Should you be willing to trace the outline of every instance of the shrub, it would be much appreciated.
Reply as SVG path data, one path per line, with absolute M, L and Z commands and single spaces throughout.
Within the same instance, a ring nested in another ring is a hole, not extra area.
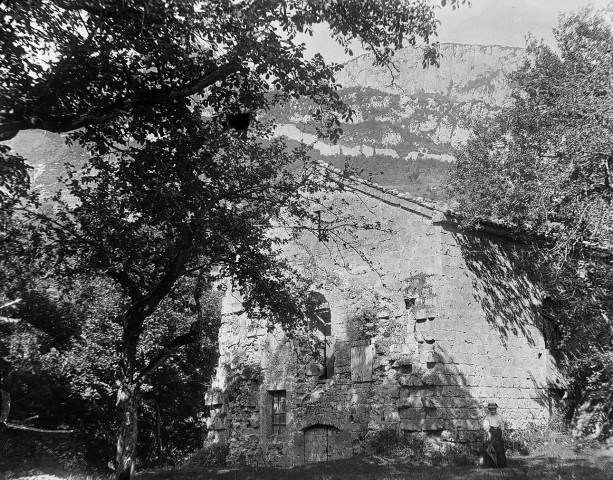
M 464 444 L 451 444 L 444 453 L 444 458 L 441 462 L 448 465 L 463 466 L 474 465 L 477 458 L 479 457 L 480 453 L 476 448 L 472 448 L 468 445 Z
M 541 446 L 546 443 L 549 432 L 549 426 L 547 425 L 543 426 L 530 423 L 525 427 L 520 429 L 511 430 L 507 430 L 505 441 L 507 452 L 510 454 L 528 455 Z
M 438 444 L 434 446 L 428 444 L 428 437 L 418 434 L 402 432 L 392 429 L 384 429 L 372 434 L 369 440 L 369 446 L 373 452 L 380 455 L 401 457 L 408 462 L 418 464 L 426 464 L 440 466 L 449 465 L 462 466 L 474 464 L 479 452 L 475 446 L 470 444 L 464 444 L 444 443 L 442 447 Z
M 391 429 L 384 429 L 374 433 L 369 440 L 369 445 L 376 454 L 381 454 L 390 453 L 394 450 L 397 449 L 401 441 L 401 434 L 397 430 Z
M 369 440 L 369 446 L 374 453 L 381 455 L 398 455 L 411 462 L 424 462 L 426 455 L 426 443 L 424 438 L 420 435 L 414 435 L 392 429 L 384 429 L 373 433 Z
M 184 467 L 205 466 L 224 466 L 229 453 L 230 448 L 228 443 L 214 443 L 205 446 L 191 454 L 186 460 L 182 466 Z

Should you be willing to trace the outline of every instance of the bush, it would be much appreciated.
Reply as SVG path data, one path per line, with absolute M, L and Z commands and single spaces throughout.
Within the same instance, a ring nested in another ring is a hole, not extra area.
M 85 471 L 87 466 L 84 460 L 85 449 L 79 438 L 75 434 L 53 433 L 43 433 L 34 431 L 9 429 L 0 434 L 0 459 L 20 460 L 22 463 L 35 462 L 42 459 L 52 459 L 66 469 L 77 471 Z
M 384 429 L 374 433 L 369 440 L 369 445 L 376 454 L 383 454 L 390 453 L 400 446 L 402 435 L 397 430 L 389 429 Z
M 468 445 L 464 444 L 451 444 L 443 454 L 444 458 L 440 462 L 447 465 L 462 466 L 474 465 L 477 458 L 479 457 L 480 453 L 476 448 L 472 448 Z
M 405 461 L 422 464 L 426 463 L 427 453 L 427 445 L 424 436 L 399 431 L 392 429 L 383 429 L 372 434 L 368 443 L 370 448 L 375 454 L 387 456 L 395 456 L 400 457 Z
M 613 394 L 610 392 L 588 392 L 584 397 L 581 404 L 577 408 L 573 417 L 572 428 L 572 433 L 574 437 L 584 437 L 588 440 L 605 440 L 609 438 L 613 435 L 613 406 L 612 408 Z
M 225 466 L 230 448 L 228 443 L 214 443 L 205 446 L 191 454 L 186 460 L 182 466 L 184 467 L 205 466 Z
M 529 423 L 526 427 L 514 430 L 506 430 L 505 441 L 506 449 L 508 454 L 528 455 L 538 448 L 542 446 L 546 443 L 550 430 L 549 425 L 542 426 L 531 423 Z
M 371 435 L 369 442 L 369 446 L 375 454 L 400 457 L 405 461 L 416 464 L 424 464 L 440 466 L 449 465 L 462 466 L 475 464 L 475 460 L 479 455 L 479 451 L 472 445 L 451 443 L 435 444 L 429 445 L 428 437 L 419 434 L 415 434 L 389 429 L 383 429 Z M 432 437 L 432 440 L 438 441 L 437 437 Z

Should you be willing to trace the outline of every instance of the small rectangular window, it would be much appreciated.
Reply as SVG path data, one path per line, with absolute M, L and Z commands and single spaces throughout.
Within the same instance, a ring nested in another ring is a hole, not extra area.
M 331 342 L 330 337 L 325 337 L 323 344 L 324 345 L 322 355 L 323 371 L 319 379 L 324 380 L 333 378 L 334 374 L 334 363 L 335 361 L 334 346 Z
M 284 432 L 286 427 L 286 390 L 280 390 L 278 391 L 272 391 L 270 392 L 272 399 L 272 434 L 278 434 Z

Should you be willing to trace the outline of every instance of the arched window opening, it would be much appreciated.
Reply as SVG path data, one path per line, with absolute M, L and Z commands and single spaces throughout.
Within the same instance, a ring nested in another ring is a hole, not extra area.
M 332 332 L 331 311 L 327 300 L 324 295 L 318 292 L 311 292 L 308 301 L 308 318 L 311 324 L 312 328 L 317 330 L 320 334 L 320 339 L 322 340 L 323 348 L 322 355 L 323 371 L 319 378 L 322 380 L 333 378 L 334 372 L 334 346 L 332 336 Z

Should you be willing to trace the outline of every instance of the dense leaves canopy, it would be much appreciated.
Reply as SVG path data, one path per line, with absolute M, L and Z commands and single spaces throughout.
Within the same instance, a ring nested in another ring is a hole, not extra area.
M 334 77 L 337 66 L 327 65 L 319 54 L 312 59 L 304 58 L 304 46 L 293 42 L 298 33 L 312 33 L 312 25 L 327 22 L 333 37 L 348 49 L 350 40 L 360 39 L 366 49 L 374 51 L 378 63 L 387 64 L 396 48 L 425 42 L 425 63 L 437 63 L 436 44 L 428 45 L 436 30 L 434 10 L 425 0 L 382 2 L 371 0 L 291 2 L 252 0 L 235 2 L 182 0 L 160 1 L 138 0 L 37 0 L 26 2 L 0 2 L 0 41 L 3 53 L 0 64 L 0 139 L 12 138 L 20 129 L 37 128 L 63 133 L 87 126 L 80 135 L 102 148 L 103 141 L 124 142 L 130 137 L 141 140 L 149 134 L 162 135 L 191 108 L 191 95 L 200 94 L 204 105 L 218 112 L 264 110 L 288 97 L 307 96 L 315 101 L 314 117 L 325 130 L 338 130 L 337 115 L 350 118 L 350 110 L 339 102 Z M 159 118 L 155 125 L 145 120 L 150 114 Z
M 452 177 L 452 190 L 460 202 L 462 209 L 473 222 L 493 217 L 554 238 L 562 256 L 585 242 L 610 248 L 613 240 L 613 213 L 611 206 L 613 195 L 613 56 L 613 34 L 603 12 L 588 10 L 562 17 L 556 35 L 559 50 L 531 41 L 528 46 L 526 63 L 511 79 L 516 86 L 511 105 L 503 110 L 498 117 L 476 126 L 475 133 L 466 146 L 459 151 Z

